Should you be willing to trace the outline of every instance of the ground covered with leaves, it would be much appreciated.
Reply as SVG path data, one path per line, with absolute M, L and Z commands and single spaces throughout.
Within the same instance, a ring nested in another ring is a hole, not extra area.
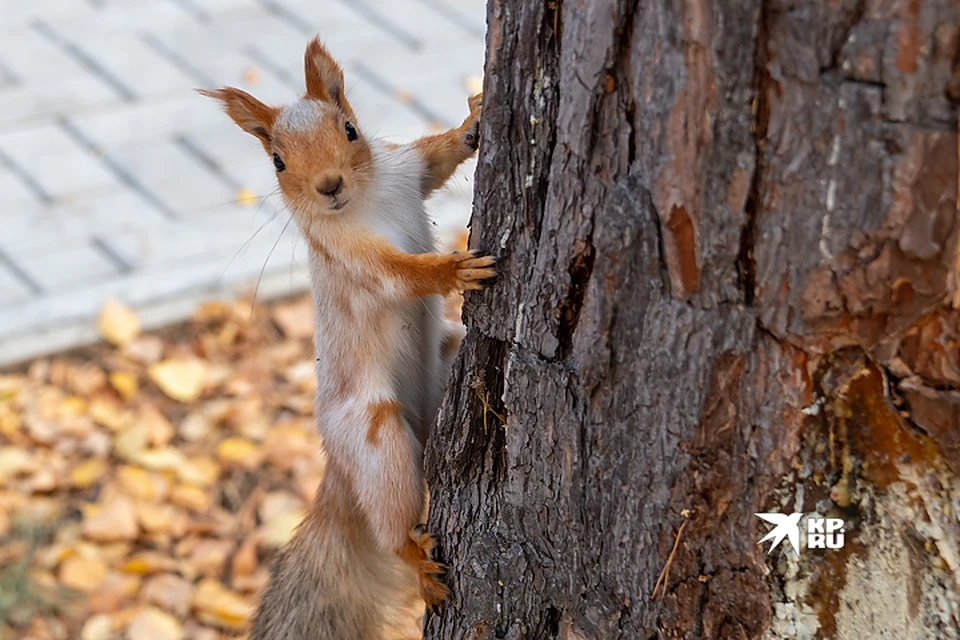
M 312 310 L 308 296 L 254 309 L 246 302 L 208 303 L 186 325 L 154 334 L 141 334 L 137 316 L 117 302 L 107 302 L 100 318 L 103 345 L 32 362 L 28 366 L 0 373 L 0 639 L 5 640 L 87 639 L 211 640 L 240 638 L 267 577 L 270 557 L 288 540 L 315 491 L 325 462 L 311 416 L 313 391 Z

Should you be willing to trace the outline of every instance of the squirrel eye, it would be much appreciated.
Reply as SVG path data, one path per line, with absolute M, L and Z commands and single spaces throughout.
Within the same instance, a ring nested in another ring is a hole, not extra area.
M 354 126 L 349 122 L 345 122 L 345 129 L 348 141 L 353 141 L 358 138 L 358 134 Z
M 273 156 L 273 162 L 275 167 L 278 172 L 284 171 L 286 167 L 284 163 L 278 154 L 274 153 Z

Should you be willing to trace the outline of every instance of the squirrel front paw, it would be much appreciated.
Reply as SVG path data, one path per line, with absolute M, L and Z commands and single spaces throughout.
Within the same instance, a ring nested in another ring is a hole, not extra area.
M 482 111 L 482 100 L 483 94 L 479 93 L 469 98 L 468 103 L 471 112 L 463 124 L 464 134 L 463 143 L 472 150 L 478 149 L 480 139 L 479 128 L 479 124 Z
M 450 594 L 449 589 L 439 580 L 446 571 L 444 565 L 434 559 L 434 550 L 436 546 L 436 537 L 429 533 L 422 524 L 410 531 L 410 538 L 419 551 L 420 560 L 417 567 L 419 590 L 420 595 L 429 610 L 436 611 L 441 603 L 448 599 Z
M 497 260 L 491 256 L 478 256 L 476 251 L 471 250 L 464 252 L 453 252 L 450 256 L 454 270 L 455 288 L 459 291 L 482 289 L 485 284 L 481 281 L 490 279 L 496 276 L 496 271 L 492 268 Z

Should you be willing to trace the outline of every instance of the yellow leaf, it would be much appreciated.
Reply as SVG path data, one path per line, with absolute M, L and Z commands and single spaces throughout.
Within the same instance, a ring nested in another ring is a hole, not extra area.
M 62 401 L 58 409 L 58 418 L 62 420 L 82 416 L 87 412 L 88 404 L 86 400 L 78 396 L 69 396 Z
M 221 471 L 220 466 L 215 460 L 205 457 L 190 458 L 175 470 L 180 481 L 201 487 L 208 487 L 214 484 L 219 477 Z
M 98 324 L 101 335 L 106 341 L 115 346 L 123 346 L 134 340 L 139 334 L 141 330 L 141 323 L 136 314 L 128 307 L 114 298 L 108 298 L 102 307 Z
M 183 640 L 184 634 L 182 626 L 175 617 L 153 606 L 144 609 L 132 621 L 127 630 L 127 636 L 139 640 Z
M 102 584 L 107 575 L 108 567 L 100 558 L 96 557 L 73 556 L 65 560 L 60 567 L 59 578 L 61 584 L 68 588 L 87 593 L 95 590 Z
M 192 604 L 201 620 L 219 627 L 234 630 L 242 630 L 253 611 L 251 603 L 239 595 L 226 589 L 223 585 L 213 579 L 204 579 L 198 586 L 193 596 Z
M 213 429 L 213 424 L 211 420 L 201 412 L 192 412 L 185 417 L 178 430 L 180 436 L 185 440 L 192 442 L 201 440 L 207 436 Z
M 185 515 L 182 511 L 169 504 L 139 503 L 137 511 L 140 525 L 146 532 L 154 534 L 159 533 L 163 534 L 182 535 L 187 523 Z
M 262 454 L 259 448 L 253 443 L 247 440 L 236 438 L 227 438 L 218 445 L 216 452 L 219 459 L 224 463 L 238 466 L 251 471 L 255 470 L 259 465 L 262 458 Z
M 168 489 L 168 483 L 158 476 L 150 473 L 145 469 L 137 466 L 129 465 L 122 465 L 117 469 L 116 478 L 123 492 L 138 500 L 154 501 L 165 497 Z
M 120 570 L 129 573 L 143 575 L 171 571 L 176 568 L 176 563 L 174 559 L 162 553 L 150 551 L 146 551 L 138 553 L 131 557 L 124 563 L 120 565 Z
M 146 426 L 141 423 L 137 423 L 121 432 L 114 440 L 114 450 L 119 457 L 125 460 L 134 460 L 140 452 L 146 448 L 148 436 Z
M 164 448 L 141 451 L 134 456 L 134 461 L 146 468 L 155 471 L 170 470 L 174 470 L 184 462 L 186 456 L 178 450 L 172 447 L 164 447 Z
M 178 485 L 171 490 L 170 501 L 174 504 L 195 512 L 203 512 L 210 508 L 211 502 L 211 498 L 208 492 L 200 488 L 189 485 Z
M 113 617 L 107 614 L 95 614 L 86 620 L 81 631 L 81 640 L 109 640 L 114 637 L 115 628 Z
M 123 496 L 118 496 L 104 505 L 87 505 L 83 507 L 84 517 L 82 530 L 86 538 L 99 542 L 111 542 L 135 539 L 139 532 L 136 510 L 132 500 Z
M 311 299 L 305 297 L 289 303 L 277 305 L 273 310 L 271 316 L 285 337 L 291 339 L 308 339 L 313 337 L 315 331 L 314 312 L 314 307 Z M 310 361 L 311 373 L 314 364 Z
M 270 547 L 279 548 L 287 544 L 293 536 L 297 528 L 303 519 L 305 511 L 298 511 L 285 512 L 277 516 L 266 523 L 262 528 L 262 540 L 264 544 Z
M 125 372 L 112 372 L 109 377 L 110 383 L 120 396 L 126 400 L 133 398 L 136 394 L 138 390 L 138 380 L 136 374 Z
M 196 400 L 202 394 L 205 384 L 208 367 L 203 361 L 196 359 L 172 359 L 160 362 L 150 366 L 148 372 L 154 383 L 169 397 L 182 403 L 187 404 Z
M 84 461 L 78 464 L 70 473 L 70 480 L 72 485 L 77 488 L 84 489 L 93 485 L 102 478 L 106 470 L 106 464 L 104 460 L 95 458 Z
M 124 411 L 116 399 L 106 394 L 100 394 L 92 399 L 89 408 L 89 412 L 94 421 L 104 427 L 114 432 L 118 432 L 130 426 L 132 420 L 130 412 Z
M 253 190 L 246 188 L 241 188 L 236 193 L 236 199 L 238 203 L 244 206 L 251 206 L 257 203 L 258 198 L 256 194 Z
M 8 446 L 6 447 L 0 447 L 0 485 L 2 485 L 5 479 L 12 478 L 22 473 L 30 471 L 34 468 L 33 459 L 31 455 L 25 450 L 18 447 Z

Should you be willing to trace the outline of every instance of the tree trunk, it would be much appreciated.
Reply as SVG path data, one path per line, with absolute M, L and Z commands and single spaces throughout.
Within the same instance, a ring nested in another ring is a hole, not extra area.
M 484 113 L 471 246 L 501 257 L 499 280 L 489 290 L 469 295 L 465 309 L 469 330 L 427 452 L 432 528 L 441 538 L 453 596 L 442 615 L 428 620 L 426 638 L 866 638 L 955 638 L 960 618 L 960 330 L 957 101 L 960 96 L 960 4 L 953 0 L 856 0 L 784 1 L 490 0 Z M 845 547 L 792 554 L 787 543 L 770 553 L 756 542 L 771 528 L 754 513 L 800 511 L 844 518 Z

